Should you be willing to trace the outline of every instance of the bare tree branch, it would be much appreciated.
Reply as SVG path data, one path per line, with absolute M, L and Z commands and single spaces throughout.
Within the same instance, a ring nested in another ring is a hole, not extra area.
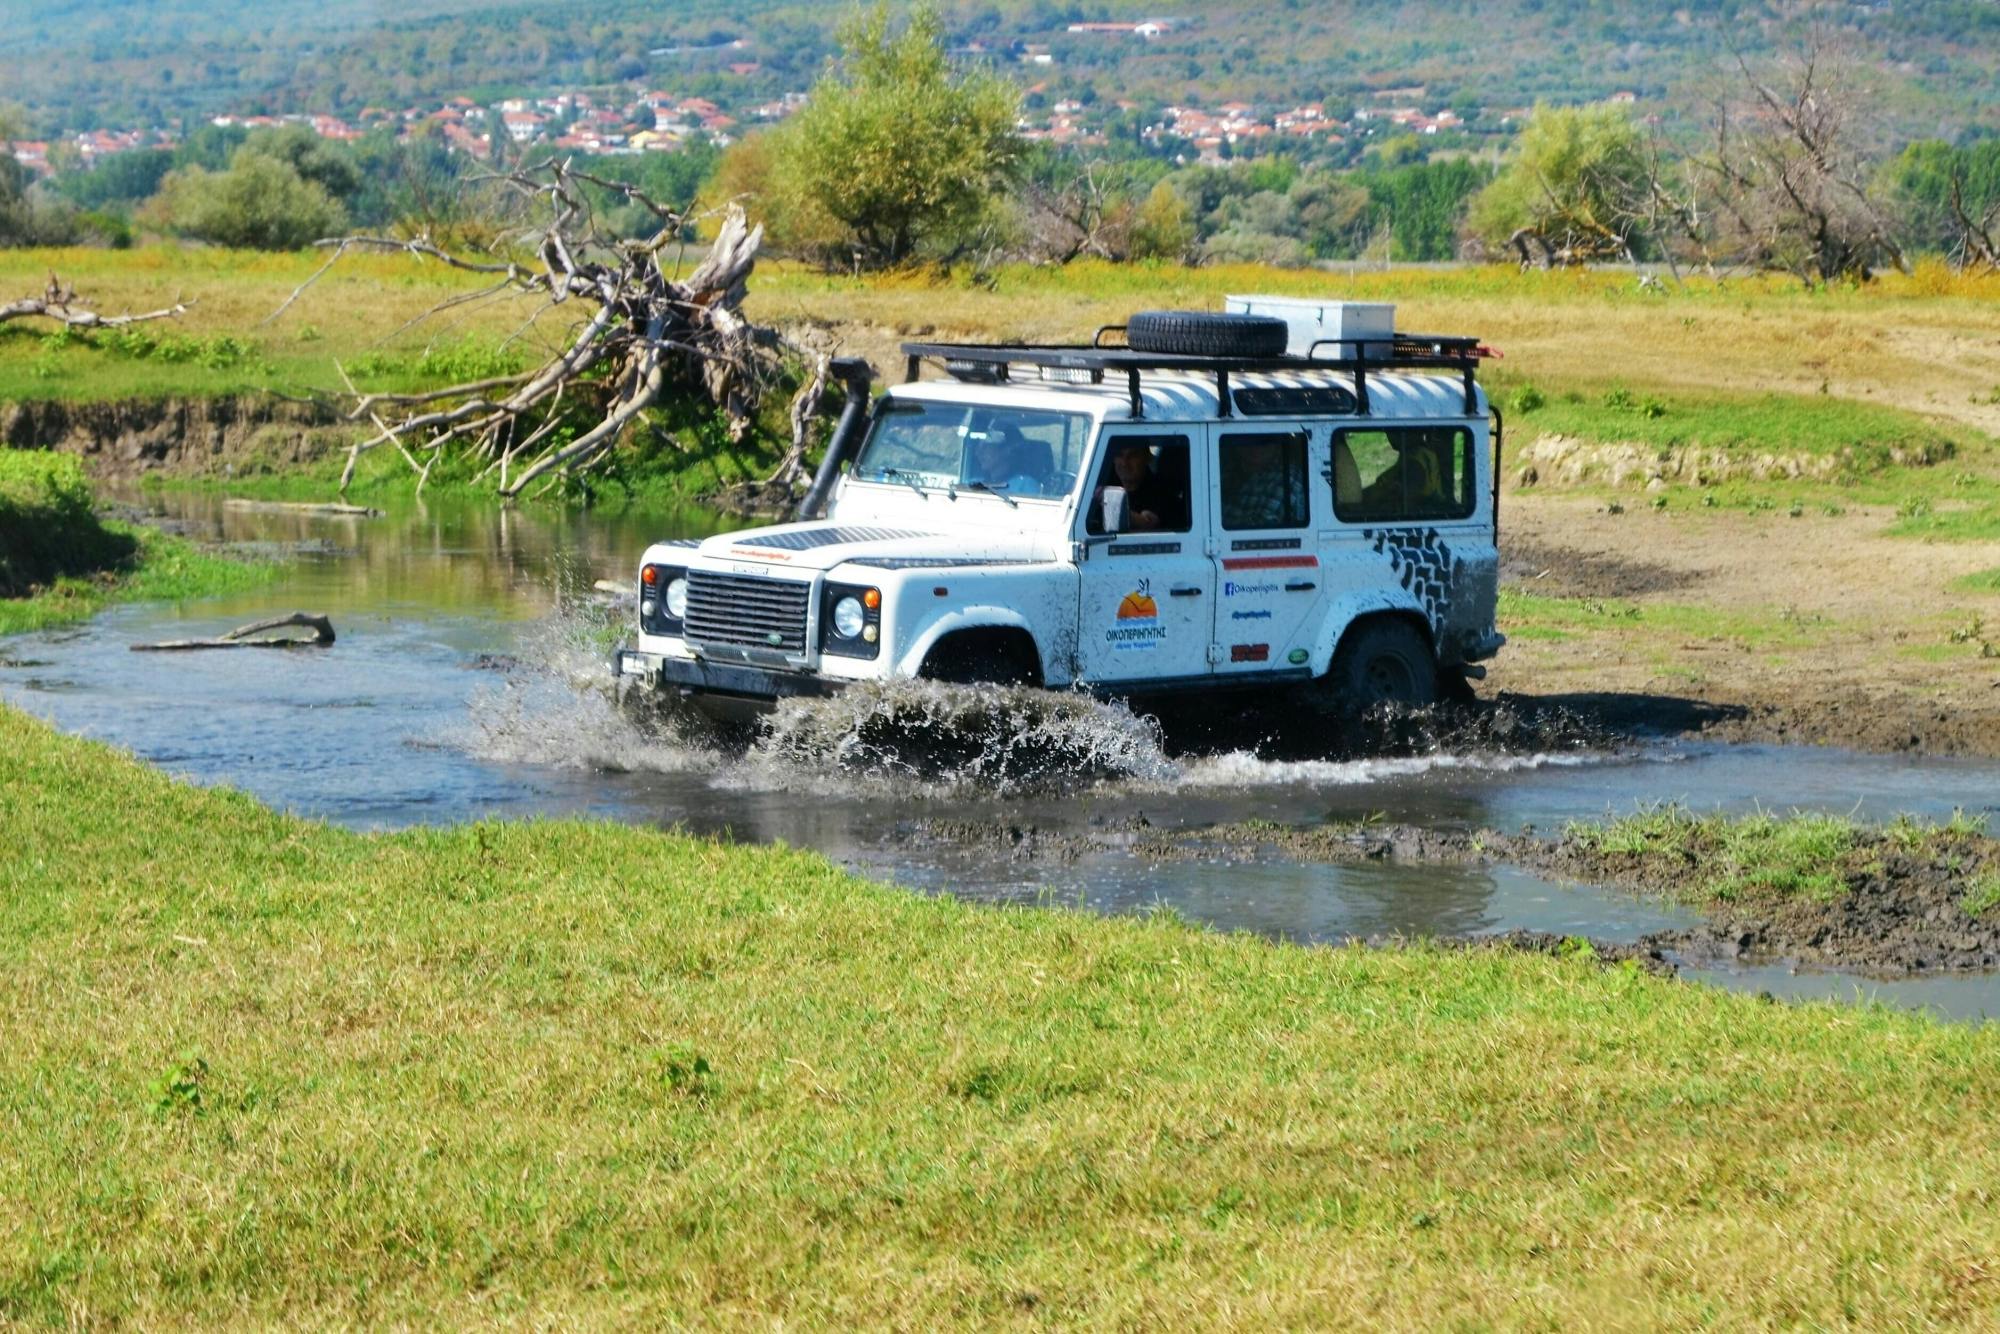
M 394 250 L 475 273 L 501 275 L 495 286 L 441 301 L 413 324 L 459 305 L 509 291 L 538 299 L 537 313 L 574 300 L 591 314 L 572 325 L 565 344 L 536 369 L 409 394 L 368 393 L 349 382 L 348 419 L 373 428 L 352 444 L 340 487 L 346 490 L 362 453 L 392 442 L 424 480 L 448 447 L 488 460 L 479 477 L 496 474 L 498 494 L 512 498 L 537 480 L 558 481 L 599 465 L 643 413 L 673 391 L 700 393 L 724 412 L 734 438 L 746 436 L 783 340 L 743 319 L 739 309 L 764 235 L 734 203 L 726 208 L 707 254 L 685 281 L 668 278 L 659 259 L 664 247 L 680 236 L 686 219 L 634 187 L 575 171 L 566 159 L 554 159 L 481 178 L 502 188 L 539 221 L 516 235 L 533 260 L 490 262 L 458 258 L 425 238 L 351 237 L 320 241 L 338 256 L 352 249 Z M 636 242 L 599 233 L 587 186 L 612 192 L 647 209 L 662 225 L 653 236 Z
M 53 320 L 69 328 L 112 328 L 161 319 L 176 318 L 184 314 L 195 303 L 178 299 L 170 306 L 153 311 L 107 316 L 78 305 L 74 288 L 66 286 L 52 273 L 48 285 L 41 297 L 29 297 L 0 306 L 0 323 L 19 318 L 39 317 Z

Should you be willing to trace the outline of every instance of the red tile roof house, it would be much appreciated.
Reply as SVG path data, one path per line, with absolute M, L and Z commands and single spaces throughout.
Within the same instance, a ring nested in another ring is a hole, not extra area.
M 7 146 L 15 160 L 31 172 L 38 173 L 48 170 L 47 156 L 48 146 L 47 141 L 10 141 Z
M 546 118 L 531 112 L 505 112 L 502 117 L 503 124 L 510 137 L 517 142 L 525 142 L 538 136 L 546 123 Z

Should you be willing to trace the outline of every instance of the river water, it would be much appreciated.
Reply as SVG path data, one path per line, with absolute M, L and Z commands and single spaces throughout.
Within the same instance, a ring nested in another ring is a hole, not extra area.
M 1122 775 L 1057 792 L 838 766 L 857 721 L 833 707 L 790 728 L 788 743 L 738 755 L 639 737 L 598 690 L 603 654 L 582 617 L 562 611 L 598 578 L 625 579 L 647 541 L 712 532 L 724 521 L 704 512 L 611 515 L 499 511 L 484 503 L 446 500 L 406 505 L 381 518 L 337 518 L 237 509 L 207 495 L 132 498 L 205 541 L 264 544 L 293 553 L 276 582 L 224 600 L 115 608 L 85 626 L 0 641 L 0 696 L 73 732 L 107 740 L 194 782 L 231 784 L 281 808 L 363 829 L 533 814 L 584 814 L 815 848 L 867 875 L 914 888 L 992 902 L 1052 902 L 1112 913 L 1167 908 L 1214 926 L 1306 941 L 1389 935 L 1461 937 L 1520 928 L 1622 941 L 1692 920 L 1686 912 L 1612 891 L 1556 884 L 1507 867 L 1300 864 L 1274 855 L 1153 862 L 1121 848 L 1117 831 L 1263 819 L 1291 825 L 1372 818 L 1449 828 L 1548 829 L 1669 799 L 1699 810 L 1817 809 L 1870 816 L 2000 814 L 2000 763 L 1862 755 L 1822 749 L 1663 743 L 1609 752 L 1275 763 L 1244 752 L 1168 755 L 1149 725 L 1118 708 L 1071 701 L 1043 725 Z M 1874 980 L 1764 966 L 1696 971 L 1695 977 L 1781 996 L 1871 998 L 1967 1018 L 2000 1015 L 2000 978 Z M 330 651 L 140 654 L 131 643 L 219 633 L 243 622 L 294 609 L 329 613 L 340 637 Z M 911 837 L 920 821 L 1003 831 L 997 841 Z M 1039 856 L 1037 836 L 1090 834 L 1081 854 Z

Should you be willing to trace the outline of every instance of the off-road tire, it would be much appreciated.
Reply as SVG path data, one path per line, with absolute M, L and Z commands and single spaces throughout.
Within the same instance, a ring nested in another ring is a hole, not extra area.
M 1126 336 L 1131 349 L 1147 353 L 1262 358 L 1285 356 L 1290 329 L 1283 320 L 1262 316 L 1208 312 L 1148 311 L 1132 315 L 1127 323 Z
M 1346 634 L 1322 683 L 1329 695 L 1344 711 L 1359 714 L 1383 703 L 1402 708 L 1426 708 L 1438 701 L 1438 667 L 1427 640 L 1415 627 L 1403 620 L 1368 621 Z
M 1041 682 L 1040 664 L 1032 643 L 1008 637 L 1002 639 L 960 638 L 955 634 L 934 647 L 920 670 L 920 677 L 949 684 L 1015 686 L 1039 686 Z

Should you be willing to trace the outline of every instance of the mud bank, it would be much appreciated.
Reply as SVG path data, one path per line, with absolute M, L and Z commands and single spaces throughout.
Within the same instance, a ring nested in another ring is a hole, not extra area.
M 181 476 L 221 476 L 290 471 L 316 463 L 339 449 L 347 434 L 333 405 L 252 394 L 209 398 L 132 399 L 84 403 L 52 401 L 0 402 L 0 446 L 54 450 L 79 456 L 92 476 L 101 480 L 130 480 L 154 473 Z
M 1930 467 L 1955 457 L 1956 447 L 1947 440 L 1927 441 L 1908 446 L 1852 447 L 1828 453 L 1762 451 L 1757 453 L 1695 445 L 1658 446 L 1635 442 L 1600 442 L 1547 433 L 1530 441 L 1512 460 L 1516 486 L 1550 485 L 1567 488 L 1591 484 L 1618 486 L 1638 484 L 1655 489 L 1674 483 L 1708 487 L 1727 481 L 1826 480 L 1857 471 L 1870 471 L 1883 467 Z
M 1718 961 L 1785 962 L 1883 977 L 2000 970 L 2000 904 L 1982 905 L 1980 891 L 2000 877 L 2000 839 L 1947 829 L 1856 831 L 1851 843 L 1816 871 L 1826 882 L 1810 890 L 1732 883 L 1728 850 L 1695 838 L 1668 848 L 1635 852 L 1610 849 L 1585 831 L 1556 836 L 1442 830 L 1409 825 L 1294 827 L 1254 822 L 1190 829 L 1157 828 L 1139 816 L 1080 834 L 998 822 L 956 819 L 912 820 L 897 828 L 896 837 L 908 846 L 970 848 L 992 857 L 1063 864 L 1103 852 L 1120 852 L 1154 863 L 1211 862 L 1223 867 L 1263 858 L 1332 863 L 1383 861 L 1438 865 L 1509 865 L 1566 881 L 1612 886 L 1696 909 L 1707 919 L 1691 928 L 1650 933 L 1633 943 L 1589 941 L 1593 956 L 1611 963 L 1631 959 L 1650 969 Z M 1518 932 L 1451 943 L 1492 944 L 1541 952 L 1578 947 L 1576 942 L 1539 933 Z
M 1695 685 L 1686 694 L 1612 690 L 1542 695 L 1500 691 L 1485 703 L 1535 728 L 1557 725 L 1586 737 L 1637 739 L 1685 737 L 1732 743 L 1819 746 L 1884 754 L 1989 756 L 2000 753 L 2000 689 L 1993 689 L 1991 699 L 1945 702 L 1903 691 L 1795 678 L 1775 685 L 1770 692 L 1731 686 Z
M 1982 655 L 1988 626 L 2000 625 L 2000 596 L 1964 587 L 1965 577 L 2000 564 L 2000 542 L 1919 542 L 1896 534 L 1894 510 L 1862 507 L 1798 517 L 1741 512 L 1613 512 L 1585 497 L 1514 496 L 1502 533 L 1503 585 L 1509 595 L 1532 599 L 1500 622 L 1511 638 L 1478 691 L 1487 700 L 1560 706 L 1614 733 L 1698 735 L 1718 741 L 1824 745 L 1884 754 L 2000 755 L 2000 661 Z

